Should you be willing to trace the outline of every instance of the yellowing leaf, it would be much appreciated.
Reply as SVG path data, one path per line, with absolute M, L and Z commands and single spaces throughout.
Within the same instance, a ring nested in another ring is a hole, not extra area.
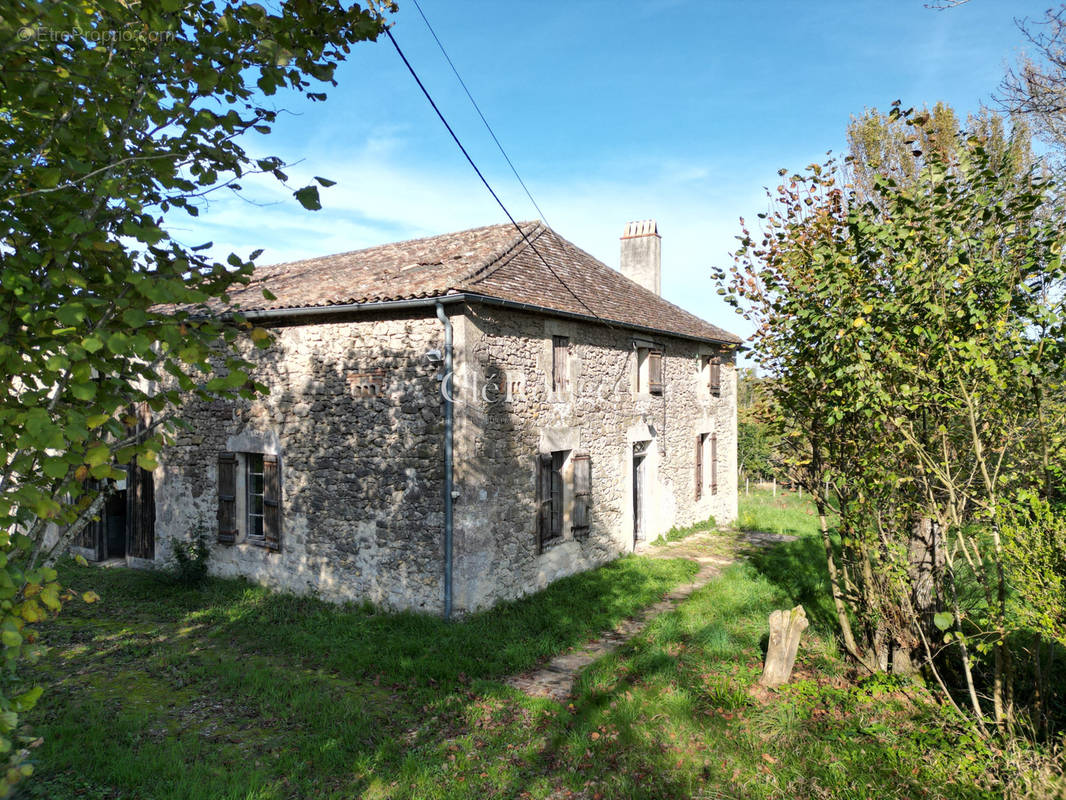
M 85 603 L 90 604 L 96 602 L 100 599 L 99 595 L 92 590 L 83 593 L 82 598 Z
M 85 462 L 90 468 L 99 466 L 105 463 L 110 458 L 110 448 L 105 444 L 99 444 L 90 448 L 86 453 Z

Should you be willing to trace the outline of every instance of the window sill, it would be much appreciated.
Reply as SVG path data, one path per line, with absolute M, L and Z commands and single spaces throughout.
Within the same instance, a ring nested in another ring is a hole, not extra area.
M 562 544 L 566 541 L 568 541 L 561 533 L 560 535 L 545 541 L 541 545 L 538 555 L 542 555 L 546 553 L 550 550 Z

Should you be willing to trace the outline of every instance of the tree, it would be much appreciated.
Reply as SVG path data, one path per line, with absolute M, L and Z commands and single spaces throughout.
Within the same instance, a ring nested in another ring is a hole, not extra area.
M 174 413 L 184 394 L 217 397 L 249 396 L 265 388 L 252 381 L 237 344 L 268 345 L 269 334 L 248 325 L 237 312 L 226 318 L 204 312 L 226 307 L 228 287 L 247 281 L 257 253 L 220 263 L 202 255 L 210 243 L 191 246 L 177 237 L 168 223 L 176 214 L 198 216 L 210 191 L 238 191 L 249 173 L 268 173 L 285 183 L 284 163 L 277 157 L 250 158 L 240 143 L 243 134 L 268 134 L 279 113 L 270 98 L 285 88 L 318 102 L 326 97 L 315 84 L 333 84 L 334 70 L 356 42 L 375 38 L 385 24 L 380 10 L 328 0 L 287 0 L 272 12 L 255 3 L 169 0 L 94 0 L 85 3 L 14 2 L 0 20 L 0 270 L 0 367 L 7 378 L 0 401 L 0 644 L 6 664 L 0 699 L 0 751 L 10 754 L 10 767 L 0 781 L 0 794 L 30 771 L 14 742 L 19 713 L 32 705 L 41 690 L 28 688 L 16 665 L 39 655 L 33 625 L 58 612 L 65 598 L 49 560 L 98 512 L 110 485 L 131 464 L 153 470 L 157 451 L 175 428 Z M 320 206 L 316 186 L 295 189 L 295 198 L 308 209 Z
M 1066 165 L 1066 65 L 1066 4 L 1047 10 L 1043 21 L 1020 20 L 1017 24 L 1032 47 L 1033 55 L 1021 55 L 1017 64 L 1009 69 L 1001 85 L 998 100 L 1006 110 L 1029 121 L 1036 136 L 1050 148 L 1051 162 L 1060 174 Z
M 845 184 L 837 161 L 813 165 L 781 183 L 759 239 L 746 229 L 725 290 L 756 325 L 755 352 L 766 371 L 775 413 L 794 422 L 791 456 L 819 508 L 829 577 L 846 650 L 869 670 L 905 668 L 919 658 L 943 689 L 947 703 L 959 695 L 982 725 L 989 710 L 1002 731 L 1010 727 L 1013 707 L 1010 636 L 1019 624 L 1008 608 L 1010 567 L 1002 529 L 1028 491 L 1051 496 L 1061 488 L 1045 466 L 1058 455 L 1064 341 L 1063 271 L 1052 186 L 1033 170 L 1019 172 L 1010 147 L 993 147 L 979 131 L 955 132 L 947 145 L 921 151 L 918 171 L 885 175 L 872 168 L 864 185 Z M 943 142 L 943 117 L 896 110 L 887 122 L 913 127 L 912 142 Z M 974 664 L 989 661 L 991 710 L 982 703 Z M 944 674 L 946 652 L 956 655 L 962 695 Z M 830 504 L 841 514 L 838 543 L 824 520 Z
M 738 418 L 738 469 L 743 475 L 766 481 L 777 474 L 775 449 L 777 436 L 766 408 L 764 380 L 758 376 L 753 368 L 741 368 L 737 372 Z
M 960 120 L 952 107 L 939 101 L 930 108 L 922 109 L 921 114 L 925 120 L 921 126 L 908 125 L 904 119 L 891 113 L 883 114 L 874 108 L 852 117 L 847 127 L 848 155 L 846 161 L 847 186 L 860 202 L 880 203 L 881 194 L 875 185 L 878 178 L 888 178 L 900 185 L 913 185 L 922 169 L 933 159 L 948 167 L 957 161 L 960 138 Z M 1014 117 L 1009 132 L 1001 115 L 985 110 L 968 116 L 964 126 L 968 137 L 978 140 L 992 158 L 1001 162 L 996 167 L 1005 173 L 1022 177 L 1035 168 L 1029 126 L 1023 117 Z

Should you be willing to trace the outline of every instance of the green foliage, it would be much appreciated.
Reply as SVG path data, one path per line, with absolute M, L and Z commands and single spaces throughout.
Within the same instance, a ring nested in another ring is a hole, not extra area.
M 1037 496 L 1030 494 L 1024 498 L 1029 503 L 1001 508 L 998 523 L 1003 539 L 1006 564 L 1012 588 L 1012 612 L 1024 627 L 1040 633 L 1044 638 L 1066 649 L 1066 510 L 1054 507 Z
M 987 714 L 970 677 L 989 675 L 996 723 L 1010 726 L 1007 584 L 998 529 L 988 524 L 1003 504 L 1014 505 L 1025 491 L 1037 490 L 1050 498 L 1062 489 L 1054 466 L 1063 452 L 1063 371 L 1066 349 L 1060 210 L 1051 185 L 1031 166 L 1023 133 L 1008 137 L 994 120 L 977 120 L 969 131 L 958 131 L 949 110 L 941 106 L 932 113 L 894 110 L 887 118 L 870 116 L 850 133 L 856 154 L 848 173 L 865 170 L 863 179 L 845 183 L 838 161 L 811 165 L 804 173 L 785 176 L 760 236 L 746 229 L 729 278 L 722 274 L 723 290 L 757 327 L 755 354 L 767 372 L 772 412 L 795 476 L 807 487 L 822 512 L 834 506 L 840 517 L 840 550 L 824 533 L 825 555 L 845 648 L 870 669 L 886 669 L 893 651 L 917 655 L 935 672 L 933 644 L 935 612 L 951 611 L 950 648 L 961 661 L 965 701 L 980 721 Z M 972 648 L 962 630 L 963 621 L 985 633 Z M 971 579 L 980 592 L 964 597 L 959 583 Z M 990 531 L 987 543 L 979 542 L 973 530 Z
M 0 306 L 0 369 L 7 379 L 0 401 L 0 571 L 2 650 L 9 677 L 0 706 L 0 751 L 13 753 L 6 779 L 0 771 L 0 795 L 24 773 L 12 740 L 18 713 L 33 703 L 11 672 L 33 644 L 31 626 L 60 609 L 60 593 L 53 576 L 38 565 L 48 561 L 44 532 L 52 527 L 59 550 L 100 510 L 111 481 L 122 478 L 127 463 L 154 470 L 156 455 L 174 428 L 173 411 L 184 398 L 246 398 L 265 388 L 252 380 L 239 347 L 270 344 L 265 331 L 253 329 L 239 314 L 222 320 L 229 287 L 248 282 L 254 259 L 231 254 L 222 264 L 201 255 L 210 243 L 193 246 L 172 234 L 174 216 L 198 216 L 212 190 L 238 191 L 245 175 L 264 171 L 285 182 L 280 158 L 250 158 L 241 146 L 242 134 L 268 134 L 279 113 L 270 96 L 287 89 L 321 100 L 311 82 L 332 84 L 335 68 L 354 43 L 375 37 L 384 24 L 380 14 L 334 0 L 314 3 L 290 0 L 269 11 L 258 3 L 96 0 L 75 3 L 17 1 L 7 5 L 0 21 L 0 143 Z M 317 207 L 317 189 L 295 189 L 295 199 L 307 207 Z
M 211 552 L 211 548 L 205 529 L 201 525 L 188 541 L 177 541 L 173 543 L 174 577 L 178 583 L 185 586 L 192 587 L 201 585 L 207 576 L 208 566 L 208 560 Z

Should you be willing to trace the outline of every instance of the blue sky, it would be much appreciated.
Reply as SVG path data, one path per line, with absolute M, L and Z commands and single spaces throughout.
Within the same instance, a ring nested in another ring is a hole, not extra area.
M 868 107 L 886 108 L 898 97 L 908 106 L 946 101 L 964 114 L 987 102 L 1023 41 L 1013 19 L 1042 16 L 1048 0 L 975 0 L 951 11 L 929 11 L 920 0 L 612 0 L 457 2 L 420 0 L 423 9 L 549 221 L 558 232 L 612 266 L 618 266 L 618 237 L 627 220 L 656 218 L 663 238 L 663 296 L 690 311 L 745 336 L 751 331 L 718 297 L 709 275 L 713 266 L 729 264 L 741 215 L 751 220 L 767 206 L 764 187 L 775 183 L 779 167 L 796 170 L 842 147 L 848 118 Z M 177 236 L 191 245 L 211 239 L 216 255 L 266 248 L 259 263 L 272 263 L 506 221 L 429 107 L 387 39 L 355 47 L 326 103 L 308 103 L 290 95 L 276 99 L 286 110 L 271 136 L 247 139 L 247 150 L 299 162 L 288 170 L 295 188 L 319 174 L 338 183 L 322 191 L 323 211 L 306 212 L 287 191 L 264 181 L 245 182 L 259 206 L 220 194 L 197 220 L 175 220 Z M 464 143 L 517 220 L 537 216 L 458 85 L 411 0 L 401 0 L 393 34 Z

